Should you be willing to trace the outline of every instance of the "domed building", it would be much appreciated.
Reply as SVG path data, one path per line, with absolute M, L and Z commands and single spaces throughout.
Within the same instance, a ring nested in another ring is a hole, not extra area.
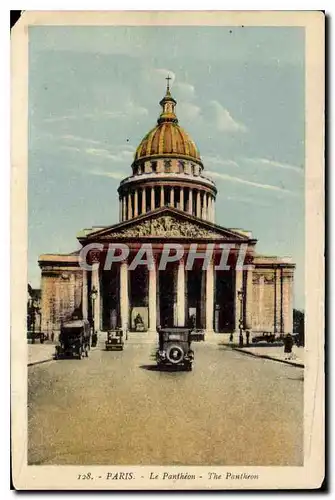
M 176 208 L 204 220 L 214 222 L 214 208 L 217 191 L 213 181 L 204 174 L 204 167 L 197 147 L 187 133 L 180 127 L 175 111 L 176 101 L 171 95 L 168 85 L 165 97 L 161 101 L 162 111 L 157 121 L 157 125 L 144 137 L 136 151 L 132 167 L 132 175 L 122 181 L 119 188 L 120 205 L 120 220 L 124 221 L 149 212 L 161 207 L 168 206 Z
M 42 298 L 41 303 L 42 331 L 59 330 L 61 323 L 75 314 L 89 320 L 96 331 L 106 331 L 119 327 L 128 332 L 128 337 L 156 338 L 158 327 L 188 326 L 204 330 L 208 339 L 218 334 L 235 334 L 240 338 L 248 330 L 252 335 L 261 332 L 287 333 L 293 331 L 293 275 L 295 265 L 287 259 L 257 255 L 255 248 L 257 242 L 250 231 L 222 227 L 215 222 L 215 205 L 217 190 L 214 182 L 208 177 L 196 144 L 179 124 L 176 112 L 176 101 L 172 96 L 168 83 L 165 97 L 159 102 L 162 108 L 155 127 L 146 134 L 137 148 L 131 167 L 131 175 L 122 180 L 118 188 L 119 206 L 119 223 L 106 227 L 95 227 L 81 231 L 77 237 L 82 246 L 81 251 L 66 255 L 46 254 L 40 256 Z

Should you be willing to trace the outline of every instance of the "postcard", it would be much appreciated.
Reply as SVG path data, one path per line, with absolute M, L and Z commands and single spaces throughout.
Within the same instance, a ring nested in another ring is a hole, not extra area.
M 324 87 L 324 15 L 320 12 L 226 12 L 143 12 L 30 12 L 25 12 L 12 31 L 12 269 L 11 353 L 12 405 L 12 481 L 17 490 L 207 490 L 317 489 L 324 480 Z

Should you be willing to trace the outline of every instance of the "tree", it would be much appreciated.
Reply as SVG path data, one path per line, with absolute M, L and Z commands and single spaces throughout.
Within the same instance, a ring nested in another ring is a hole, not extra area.
M 293 313 L 293 325 L 294 333 L 297 333 L 299 336 L 299 344 L 303 346 L 304 346 L 304 330 L 305 332 L 304 323 L 304 311 L 299 310 L 294 308 Z

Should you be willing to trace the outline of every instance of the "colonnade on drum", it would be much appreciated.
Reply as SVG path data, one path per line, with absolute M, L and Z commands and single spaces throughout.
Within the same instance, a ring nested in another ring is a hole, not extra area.
M 210 262 L 206 270 L 203 270 L 199 284 L 201 296 L 201 310 L 196 313 L 201 315 L 201 327 L 205 329 L 208 334 L 218 331 L 215 315 L 215 309 L 218 298 L 215 292 L 217 275 L 214 266 L 214 262 Z M 238 331 L 242 305 L 238 297 L 238 291 L 244 288 L 244 309 L 243 313 L 246 328 L 250 328 L 252 312 L 252 270 L 246 271 L 244 278 L 241 270 L 232 271 L 234 303 L 232 330 Z M 166 271 L 160 271 L 156 261 L 154 266 L 147 270 L 148 276 L 146 288 L 148 309 L 148 333 L 156 337 L 157 327 L 160 323 L 160 305 L 159 276 Z M 186 326 L 188 321 L 188 304 L 187 297 L 188 275 L 183 258 L 177 263 L 173 277 L 175 281 L 176 299 L 176 308 L 174 312 L 173 323 L 166 326 Z M 102 329 L 103 299 L 102 301 L 101 276 L 98 267 L 93 268 L 92 273 L 84 270 L 83 285 L 83 316 L 88 318 L 88 303 L 90 295 L 90 288 L 94 287 L 97 292 L 97 297 L 93 304 L 95 327 L 100 330 Z M 130 329 L 130 314 L 131 308 L 129 288 L 131 270 L 126 260 L 119 264 L 118 272 L 119 292 L 119 318 L 118 323 L 124 331 Z M 91 274 L 90 279 L 87 274 Z
M 184 187 L 169 185 L 155 185 L 135 188 L 119 198 L 119 218 L 120 222 L 125 221 L 146 213 L 160 207 L 169 206 L 176 208 L 202 219 L 214 222 L 215 214 L 215 198 L 210 192 L 204 189 L 189 187 Z

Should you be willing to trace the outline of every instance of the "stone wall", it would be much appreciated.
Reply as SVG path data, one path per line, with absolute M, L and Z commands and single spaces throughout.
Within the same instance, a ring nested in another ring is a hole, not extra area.
M 268 267 L 262 266 L 257 268 L 257 263 L 253 273 L 253 300 L 252 331 L 257 332 L 292 333 L 293 329 L 293 278 L 294 266 L 272 265 L 269 263 Z
M 42 292 L 41 301 L 41 327 L 43 332 L 49 333 L 53 330 L 59 332 L 61 321 L 69 320 L 75 311 L 81 312 L 82 292 L 82 270 L 58 266 L 57 269 L 42 269 L 41 288 Z

